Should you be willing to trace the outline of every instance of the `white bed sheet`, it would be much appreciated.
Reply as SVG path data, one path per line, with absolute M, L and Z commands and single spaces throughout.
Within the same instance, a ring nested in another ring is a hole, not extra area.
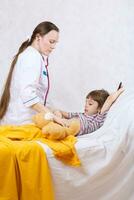
M 104 126 L 95 132 L 94 133 L 78 137 L 78 141 L 76 144 L 76 148 L 82 163 L 82 166 L 78 167 L 71 167 L 64 164 L 58 160 L 56 160 L 52 153 L 51 149 L 47 146 L 39 142 L 44 149 L 47 153 L 48 162 L 50 166 L 53 179 L 56 198 L 56 200 L 134 200 L 134 91 L 130 91 L 128 92 L 124 92 L 112 107 L 109 112 L 106 120 Z

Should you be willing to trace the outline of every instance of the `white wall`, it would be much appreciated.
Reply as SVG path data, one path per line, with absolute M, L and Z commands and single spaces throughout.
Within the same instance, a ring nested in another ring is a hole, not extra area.
M 20 44 L 26 39 L 27 35 L 31 35 L 36 25 L 42 21 L 49 20 L 55 23 L 60 29 L 60 39 L 56 49 L 50 57 L 50 69 L 51 85 L 50 98 L 52 103 L 57 107 L 71 111 L 82 110 L 86 93 L 93 89 L 99 89 L 104 88 L 110 91 L 114 91 L 121 80 L 127 89 L 133 85 L 134 68 L 133 65 L 134 40 L 133 39 L 134 27 L 133 23 L 134 19 L 134 0 L 35 0 L 24 0 L 20 1 L 16 0 L 0 0 L 0 70 L 0 91 L 2 91 L 2 87 L 6 77 L 12 57 L 15 55 Z

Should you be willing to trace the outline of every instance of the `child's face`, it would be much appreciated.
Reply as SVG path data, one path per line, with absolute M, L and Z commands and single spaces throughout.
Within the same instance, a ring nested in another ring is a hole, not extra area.
M 86 98 L 84 113 L 88 115 L 92 115 L 97 113 L 101 110 L 98 108 L 98 102 L 93 100 L 90 96 L 87 100 Z

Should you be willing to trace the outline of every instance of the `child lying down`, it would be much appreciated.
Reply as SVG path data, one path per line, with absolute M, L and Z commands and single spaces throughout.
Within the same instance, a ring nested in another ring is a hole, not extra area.
M 94 90 L 89 93 L 86 97 L 85 107 L 83 113 L 71 113 L 63 111 L 55 110 L 52 111 L 50 108 L 50 112 L 44 113 L 40 113 L 34 116 L 33 117 L 33 122 L 40 128 L 42 128 L 42 131 L 45 137 L 51 139 L 62 139 L 69 135 L 72 135 L 77 136 L 87 134 L 95 131 L 101 127 L 103 125 L 107 115 L 108 111 L 112 105 L 124 90 L 122 86 L 120 89 L 110 95 L 109 94 L 106 90 Z

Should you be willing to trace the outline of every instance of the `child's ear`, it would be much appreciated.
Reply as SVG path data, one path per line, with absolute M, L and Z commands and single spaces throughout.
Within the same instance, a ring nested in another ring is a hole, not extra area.
M 97 110 L 98 112 L 99 114 L 101 112 L 101 108 L 99 106 Z

